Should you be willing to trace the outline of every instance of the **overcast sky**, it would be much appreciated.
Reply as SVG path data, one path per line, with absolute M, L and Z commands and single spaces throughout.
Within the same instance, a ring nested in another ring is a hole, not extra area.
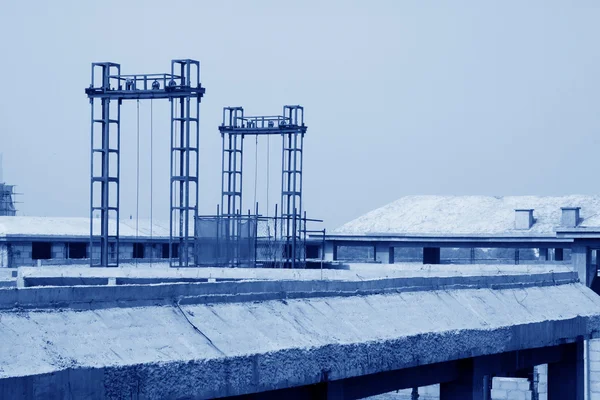
M 121 64 L 123 73 L 168 72 L 172 58 L 192 58 L 202 61 L 202 83 L 207 90 L 201 106 L 201 213 L 213 213 L 220 198 L 221 143 L 218 128 L 222 106 L 244 106 L 247 115 L 278 114 L 284 104 L 303 104 L 307 126 L 304 186 L 305 207 L 311 217 L 326 219 L 326 228 L 333 228 L 372 209 L 409 194 L 555 195 L 576 193 L 597 195 L 600 118 L 600 57 L 596 40 L 600 34 L 600 1 L 376 1 L 34 1 L 1 0 L 0 5 L 0 150 L 4 155 L 4 180 L 19 187 L 21 215 L 62 216 L 87 216 L 89 207 L 89 104 L 83 90 L 89 85 L 91 61 L 113 61 Z M 169 135 L 168 102 L 154 102 L 154 218 L 168 218 Z M 123 104 L 121 217 L 135 216 L 136 184 L 136 104 Z M 266 204 L 267 142 L 246 138 L 245 208 L 254 202 L 255 150 L 259 157 L 257 201 Z M 142 102 L 140 106 L 141 155 L 140 218 L 149 216 L 150 103 Z M 280 187 L 280 140 L 271 138 L 269 208 L 278 200 Z

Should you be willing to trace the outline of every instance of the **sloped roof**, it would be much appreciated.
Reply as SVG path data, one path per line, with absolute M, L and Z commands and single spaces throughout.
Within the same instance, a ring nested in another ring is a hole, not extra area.
M 380 208 L 374 210 L 343 225 L 335 230 L 334 234 L 362 235 L 375 234 L 422 235 L 491 235 L 528 236 L 555 236 L 556 228 L 560 225 L 561 207 L 581 207 L 580 216 L 582 220 L 579 227 L 600 227 L 600 196 L 576 195 L 551 197 L 547 196 L 508 196 L 504 197 L 484 196 L 406 196 Z M 515 209 L 533 209 L 534 225 L 528 230 L 515 230 Z

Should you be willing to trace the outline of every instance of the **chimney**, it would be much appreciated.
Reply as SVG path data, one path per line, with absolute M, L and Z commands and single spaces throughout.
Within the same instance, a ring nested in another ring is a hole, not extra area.
M 568 228 L 576 228 L 580 221 L 580 207 L 562 207 L 561 210 L 562 211 L 561 218 L 561 226 Z
M 515 229 L 520 230 L 527 230 L 531 228 L 534 222 L 533 213 L 534 209 L 515 209 Z

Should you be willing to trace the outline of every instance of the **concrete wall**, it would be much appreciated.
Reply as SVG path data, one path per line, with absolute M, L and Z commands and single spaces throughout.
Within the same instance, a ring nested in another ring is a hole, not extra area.
M 8 245 L 5 243 L 0 243 L 0 268 L 8 268 L 9 266 L 9 254 Z
M 532 393 L 530 389 L 530 383 L 528 379 L 524 378 L 503 378 L 493 377 L 493 385 L 491 395 L 492 400 L 532 400 Z
M 88 264 L 90 258 L 84 258 L 70 259 L 68 252 L 68 242 L 47 240 L 51 242 L 51 259 L 36 260 L 32 259 L 32 242 L 24 242 L 0 243 L 0 268 L 12 268 L 26 266 L 37 266 L 38 262 L 42 265 L 55 265 Z M 144 259 L 137 259 L 140 261 L 160 260 L 162 255 L 162 244 L 144 244 Z M 129 261 L 133 260 L 133 243 L 121 242 L 119 248 L 119 259 L 122 261 Z M 99 246 L 94 246 L 92 250 L 92 256 L 95 260 L 99 260 L 100 256 L 100 250 Z M 193 256 L 193 248 L 190 248 L 190 256 Z M 87 253 L 89 257 L 89 246 Z
M 9 267 L 28 266 L 32 266 L 35 264 L 32 258 L 32 242 L 18 242 L 20 243 L 9 244 L 11 252 L 9 254 Z
M 491 400 L 531 400 L 533 395 L 530 389 L 530 382 L 525 378 L 516 378 L 494 377 L 492 383 Z M 440 400 L 440 389 L 439 385 L 430 385 L 432 386 L 420 387 L 418 391 L 419 395 L 419 400 Z M 376 396 L 370 397 L 373 400 L 411 400 L 411 389 L 407 389 Z M 540 393 L 539 400 L 547 400 L 546 388 L 546 379 L 541 388 L 537 391 Z M 545 380 L 546 366 L 544 365 L 540 371 Z
M 589 340 L 589 358 L 590 380 L 590 400 L 600 400 L 600 340 Z

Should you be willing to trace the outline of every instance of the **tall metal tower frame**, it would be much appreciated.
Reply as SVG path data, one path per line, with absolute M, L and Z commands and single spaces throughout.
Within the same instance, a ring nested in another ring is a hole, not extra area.
M 292 268 L 296 268 L 303 258 L 298 245 L 301 239 L 303 207 L 302 203 L 303 145 L 307 127 L 304 122 L 304 107 L 297 105 L 285 105 L 282 115 L 268 116 L 245 116 L 243 107 L 224 107 L 223 112 L 223 122 L 219 128 L 222 138 L 222 169 L 221 180 L 222 186 L 221 207 L 222 217 L 226 219 L 225 235 L 235 241 L 240 236 L 240 225 L 242 210 L 243 145 L 244 136 L 278 135 L 282 136 L 281 193 L 281 222 L 280 237 L 284 240 L 286 256 Z M 235 250 L 236 245 L 228 247 Z
M 171 60 L 171 73 L 122 75 L 120 64 L 109 62 L 92 63 L 91 85 L 85 91 L 90 101 L 91 109 L 91 173 L 90 196 L 90 266 L 116 267 L 119 263 L 120 174 L 121 106 L 124 100 L 168 99 L 171 103 L 170 190 L 170 229 L 169 252 L 170 265 L 175 266 L 173 254 L 177 248 L 177 267 L 190 267 L 190 253 L 194 254 L 195 236 L 189 224 L 197 219 L 199 194 L 198 180 L 199 172 L 199 106 L 205 91 L 200 82 L 200 62 L 189 59 Z M 94 223 L 94 212 L 100 212 L 98 228 Z M 99 256 L 94 256 L 94 244 L 99 244 Z M 108 222 L 112 219 L 115 225 L 112 229 Z

